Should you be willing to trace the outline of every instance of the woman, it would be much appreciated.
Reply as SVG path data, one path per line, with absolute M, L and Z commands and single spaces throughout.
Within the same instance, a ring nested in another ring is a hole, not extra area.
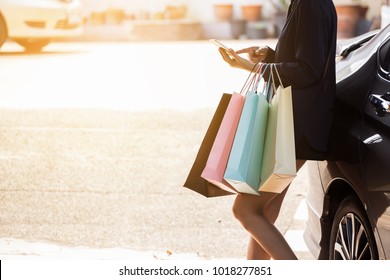
M 264 63 L 273 63 L 276 67 L 285 86 L 292 86 L 296 154 L 297 160 L 297 171 L 304 164 L 305 160 L 325 160 L 327 147 L 333 116 L 333 105 L 336 91 L 335 76 L 335 59 L 337 28 L 337 16 L 332 0 L 292 0 L 289 8 L 285 25 L 280 35 L 275 51 L 268 47 L 251 47 L 237 51 L 219 49 L 223 59 L 233 67 L 244 69 L 250 71 L 259 67 Z M 247 255 L 247 259 L 298 259 L 282 235 L 274 225 L 288 187 L 281 193 L 261 192 L 260 196 L 245 194 L 238 194 L 233 207 L 234 215 L 251 235 Z M 249 60 L 243 58 L 238 54 L 248 54 Z M 270 74 L 265 72 L 265 76 Z

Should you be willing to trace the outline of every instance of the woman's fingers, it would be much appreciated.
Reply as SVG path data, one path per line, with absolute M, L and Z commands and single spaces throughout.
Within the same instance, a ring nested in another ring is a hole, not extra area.
M 226 62 L 231 66 L 237 68 L 239 68 L 251 71 L 252 70 L 254 66 L 253 62 L 247 60 L 238 55 L 233 49 L 226 50 L 222 48 L 220 48 L 219 51 L 223 58 L 225 62 Z
M 259 48 L 256 46 L 254 47 L 250 47 L 239 50 L 236 51 L 237 54 L 241 54 L 245 53 L 250 54 L 254 54 L 254 52 Z
M 225 49 L 221 48 L 218 49 L 221 55 L 225 62 L 227 62 L 229 64 L 233 63 L 232 62 L 232 60 L 230 56 Z

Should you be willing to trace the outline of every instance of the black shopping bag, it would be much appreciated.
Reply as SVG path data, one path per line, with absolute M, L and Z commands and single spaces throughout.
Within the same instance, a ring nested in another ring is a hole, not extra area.
M 199 149 L 193 165 L 183 186 L 192 190 L 206 197 L 215 197 L 227 195 L 231 194 L 235 194 L 235 192 L 231 192 L 222 189 L 202 178 L 201 175 L 206 165 L 207 160 L 221 123 L 231 98 L 233 94 L 223 94 L 212 119 Z

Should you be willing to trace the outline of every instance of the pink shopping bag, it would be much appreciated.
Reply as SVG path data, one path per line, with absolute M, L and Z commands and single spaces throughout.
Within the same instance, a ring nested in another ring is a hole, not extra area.
M 222 189 L 236 192 L 232 186 L 224 179 L 224 175 L 232 146 L 238 124 L 243 106 L 245 98 L 243 94 L 234 93 L 232 96 L 221 124 L 211 150 L 204 169 L 201 175 L 201 177 L 212 183 Z

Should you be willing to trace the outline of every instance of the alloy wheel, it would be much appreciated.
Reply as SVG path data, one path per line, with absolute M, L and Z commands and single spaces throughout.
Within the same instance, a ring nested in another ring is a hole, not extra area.
M 352 213 L 347 213 L 339 222 L 337 234 L 334 246 L 334 259 L 339 260 L 369 260 L 373 259 L 373 255 L 369 241 L 367 232 L 362 222 L 356 214 Z
M 375 236 L 373 233 L 372 227 L 368 217 L 368 214 L 359 199 L 355 195 L 350 195 L 343 199 L 337 208 L 331 227 L 329 242 L 329 259 L 334 260 L 375 260 L 379 259 Z

